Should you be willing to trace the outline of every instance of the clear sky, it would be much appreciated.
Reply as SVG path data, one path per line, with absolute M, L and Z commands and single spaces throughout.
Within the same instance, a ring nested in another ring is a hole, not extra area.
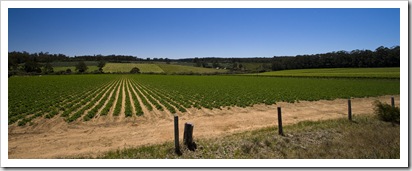
M 343 50 L 367 49 L 374 50 L 380 46 L 390 47 L 400 45 L 400 9 L 341 9 L 337 8 L 331 9 L 219 9 L 153 9 L 9 9 L 9 51 L 16 51 L 60 53 L 72 56 L 78 55 L 111 54 L 136 56 L 142 58 L 172 58 L 170 59 L 197 57 L 257 57 L 290 56 L 321 53 Z

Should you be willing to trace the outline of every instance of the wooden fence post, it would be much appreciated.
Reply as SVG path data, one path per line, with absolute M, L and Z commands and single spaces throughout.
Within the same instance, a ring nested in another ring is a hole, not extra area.
M 348 118 L 351 122 L 352 120 L 352 115 L 351 104 L 351 100 L 349 97 L 348 102 Z
M 391 100 L 391 105 L 394 109 L 395 105 L 394 98 L 392 95 Z
M 191 123 L 185 123 L 184 132 L 184 136 L 183 141 L 184 139 L 184 143 L 188 148 L 189 150 L 194 151 L 196 149 L 196 145 L 194 141 L 193 143 L 193 131 L 194 125 Z
M 175 144 L 175 152 L 179 155 L 181 154 L 179 144 L 179 133 L 178 120 L 178 116 L 176 115 L 174 115 L 174 128 Z
M 278 112 L 278 126 L 279 130 L 278 128 L 279 132 L 279 136 L 280 135 L 284 136 L 282 125 L 281 109 L 281 108 L 282 107 L 279 107 L 277 108 Z

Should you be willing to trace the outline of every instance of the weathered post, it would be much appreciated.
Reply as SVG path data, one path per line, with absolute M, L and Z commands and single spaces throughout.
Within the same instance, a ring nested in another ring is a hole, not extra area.
M 280 135 L 284 136 L 282 125 L 281 109 L 281 108 L 282 107 L 279 107 L 277 108 L 278 112 L 278 126 L 279 130 L 278 128 L 279 132 L 279 136 Z
M 179 133 L 178 120 L 178 116 L 176 115 L 174 115 L 174 128 L 175 144 L 175 152 L 179 155 L 181 154 L 179 144 Z
M 191 123 L 185 123 L 184 132 L 184 136 L 183 141 L 184 139 L 184 144 L 189 148 L 187 149 L 194 151 L 196 149 L 196 145 L 193 141 L 193 131 L 194 125 Z
M 391 100 L 391 105 L 394 109 L 395 107 L 394 97 L 392 95 Z
M 351 104 L 351 100 L 349 97 L 348 102 L 348 118 L 351 122 L 352 120 L 352 115 Z

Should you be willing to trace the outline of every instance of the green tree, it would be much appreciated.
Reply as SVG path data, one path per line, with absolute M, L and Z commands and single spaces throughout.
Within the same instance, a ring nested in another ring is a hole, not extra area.
M 105 66 L 106 62 L 107 61 L 99 61 L 98 66 L 100 72 L 103 72 L 103 67 Z
M 140 73 L 140 69 L 136 67 L 135 67 L 131 69 L 130 73 L 134 74 L 139 73 Z
M 41 73 L 41 69 L 37 62 L 30 60 L 29 60 L 25 62 L 24 66 L 24 70 L 29 73 L 32 72 Z
M 49 62 L 45 64 L 43 68 L 43 73 L 47 74 L 55 72 L 54 71 L 54 70 L 51 64 Z
M 72 72 L 73 71 L 69 68 L 66 70 L 66 74 L 71 74 Z
M 86 71 L 88 68 L 86 64 L 85 65 L 84 61 L 78 61 L 80 62 L 76 65 L 76 69 L 74 69 L 78 72 L 82 73 L 86 72 Z

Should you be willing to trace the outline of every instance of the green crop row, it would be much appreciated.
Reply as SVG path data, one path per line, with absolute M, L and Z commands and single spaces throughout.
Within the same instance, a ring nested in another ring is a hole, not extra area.
M 72 122 L 76 120 L 82 116 L 85 112 L 86 110 L 90 109 L 95 105 L 97 101 L 101 99 L 103 95 L 109 91 L 110 87 L 111 87 L 115 84 L 113 82 L 111 85 L 104 88 L 96 94 L 94 95 L 96 96 L 90 96 L 86 98 L 85 97 L 84 105 L 83 103 L 81 108 L 72 115 L 67 118 L 66 121 L 68 122 Z
M 399 80 L 377 79 L 336 79 L 314 78 L 290 78 L 268 77 L 232 76 L 187 76 L 147 75 L 134 75 L 130 77 L 135 80 L 142 91 L 150 94 L 157 99 L 162 99 L 168 103 L 172 104 L 175 102 L 179 104 L 186 104 L 185 109 L 190 102 L 193 107 L 202 107 L 211 109 L 216 108 L 218 109 L 225 106 L 232 106 L 247 107 L 256 104 L 274 104 L 281 101 L 288 102 L 294 102 L 302 100 L 306 100 L 311 101 L 323 99 L 329 100 L 338 98 L 361 97 L 365 97 L 395 94 L 399 94 L 400 84 Z
M 51 118 L 62 112 L 66 112 L 68 104 L 73 104 L 72 102 L 91 91 L 96 90 L 115 78 L 111 76 L 107 77 L 99 77 L 91 75 L 72 75 L 68 76 L 58 76 L 14 77 L 8 79 L 9 92 L 8 90 L 9 98 L 8 109 L 9 125 L 19 121 L 19 125 L 24 125 L 34 119 L 45 115 L 45 118 Z M 92 79 L 94 80 L 93 84 L 89 84 L 88 80 Z
M 219 109 L 232 106 L 247 107 L 257 104 L 265 104 L 270 105 L 279 102 L 295 102 L 303 100 L 312 101 L 324 99 L 329 100 L 339 98 L 380 96 L 385 95 L 395 95 L 400 93 L 400 79 L 361 79 L 339 78 L 308 78 L 274 77 L 230 76 L 194 76 L 172 75 L 151 75 L 140 74 L 136 75 L 81 75 L 59 76 L 27 77 L 9 77 L 9 105 L 8 121 L 10 125 L 16 122 L 21 126 L 39 117 L 52 118 L 60 114 L 68 122 L 72 122 L 83 116 L 83 120 L 87 121 L 99 114 L 104 117 L 113 109 L 113 116 L 119 116 L 124 108 L 125 117 L 129 117 L 135 114 L 139 116 L 143 115 L 143 105 L 151 112 L 154 107 L 161 111 L 166 110 L 172 113 L 181 112 L 186 112 L 188 108 L 198 108 Z M 125 104 L 121 105 L 124 97 Z
M 138 89 L 142 92 L 143 96 L 144 96 L 149 100 L 151 104 L 153 104 L 156 108 L 157 109 L 161 111 L 163 111 L 163 107 L 151 96 L 148 92 L 143 89 L 137 84 L 135 84 L 137 89 Z
M 176 108 L 181 112 L 186 112 L 186 109 L 179 104 L 178 104 L 173 100 L 165 95 L 165 94 L 154 91 L 149 88 L 145 87 L 141 85 L 140 86 L 140 87 L 150 93 L 150 94 L 155 96 L 160 102 L 162 104 L 172 113 L 176 113 L 175 107 Z
M 121 111 L 122 102 L 123 98 L 123 92 L 125 80 L 122 80 L 122 83 L 120 85 L 120 89 L 117 101 L 116 102 L 115 108 L 114 111 L 113 116 L 119 116 Z
M 98 104 L 90 109 L 84 117 L 83 116 L 84 121 L 87 121 L 91 119 L 95 116 L 105 103 L 109 96 L 109 95 L 111 91 L 112 93 L 117 86 L 119 82 L 116 82 L 116 83 L 112 85 L 109 89 L 99 101 L 97 102 Z
M 152 111 L 153 109 L 152 105 L 145 99 L 143 95 L 138 89 L 135 82 L 133 81 L 135 80 L 131 80 L 131 84 L 132 84 L 131 86 L 136 92 L 144 105 L 149 111 Z
M 126 117 L 130 117 L 133 116 L 132 108 L 130 100 L 132 99 L 130 99 L 129 90 L 128 81 L 126 81 L 124 85 L 125 89 L 125 115 Z
M 11 118 L 9 121 L 15 122 L 16 121 L 19 119 L 24 118 L 17 123 L 19 124 L 17 125 L 22 126 L 36 118 L 39 117 L 43 116 L 45 113 L 49 113 L 47 114 L 46 114 L 45 118 L 49 119 L 53 117 L 58 114 L 59 114 L 59 109 L 64 109 L 64 107 L 59 107 L 61 106 L 65 104 L 65 103 L 72 104 L 70 101 L 71 101 L 73 97 L 70 97 L 70 98 L 50 106 L 41 108 L 34 112 L 36 114 L 30 115 L 19 115 L 16 117 Z M 97 89 L 93 90 L 91 94 L 100 89 Z M 78 107 L 74 106 L 74 108 L 77 108 L 81 106 L 81 104 L 78 104 Z M 65 112 L 69 112 L 73 110 L 68 109 L 70 110 L 64 111 Z M 103 88 L 105 86 L 104 84 Z M 62 113 L 65 114 L 67 113 Z
M 112 107 L 116 98 L 117 93 L 119 93 L 120 89 L 120 81 L 118 81 L 117 85 L 113 91 L 110 98 L 108 102 L 103 109 L 100 114 L 100 115 L 105 116 L 108 114 Z
M 135 93 L 135 89 L 134 91 L 131 81 L 130 83 L 130 80 L 128 80 L 128 84 L 127 84 L 130 89 L 129 89 L 132 96 L 132 101 L 133 99 L 135 110 L 137 111 L 135 111 L 137 116 L 140 116 L 144 114 L 141 107 L 138 99 Z

